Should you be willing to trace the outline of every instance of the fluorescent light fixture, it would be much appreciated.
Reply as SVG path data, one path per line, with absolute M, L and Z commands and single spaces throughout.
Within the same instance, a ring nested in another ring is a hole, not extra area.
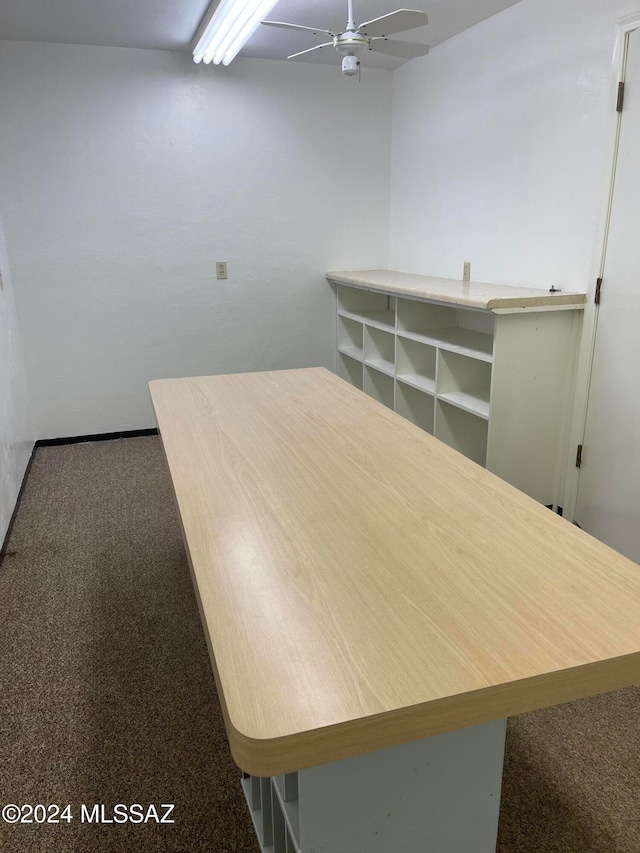
M 196 63 L 209 63 L 229 65 L 262 21 L 272 10 L 278 0 L 221 0 L 215 9 L 213 4 L 205 16 L 196 35 L 193 57 Z

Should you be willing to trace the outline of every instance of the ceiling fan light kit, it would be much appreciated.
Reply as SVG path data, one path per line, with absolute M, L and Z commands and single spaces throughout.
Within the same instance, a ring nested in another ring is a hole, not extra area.
M 323 48 L 334 47 L 337 52 L 343 54 L 342 65 L 342 73 L 352 77 L 360 71 L 360 61 L 358 55 L 365 51 L 373 51 L 408 59 L 426 55 L 429 49 L 427 45 L 389 39 L 388 36 L 428 24 L 427 13 L 416 10 L 400 9 L 356 26 L 354 15 L 353 0 L 348 0 L 348 18 L 345 30 L 339 33 L 326 29 L 275 21 L 261 21 L 263 25 L 310 32 L 315 35 L 324 34 L 330 36 L 331 40 L 290 55 L 288 59 L 297 58 Z
M 259 25 L 263 18 L 271 12 L 278 0 L 222 0 L 217 6 L 214 0 L 202 21 L 194 39 L 193 56 L 195 62 L 229 65 Z
M 345 55 L 342 60 L 342 72 L 346 75 L 353 76 L 359 72 L 360 66 L 360 62 L 355 55 Z

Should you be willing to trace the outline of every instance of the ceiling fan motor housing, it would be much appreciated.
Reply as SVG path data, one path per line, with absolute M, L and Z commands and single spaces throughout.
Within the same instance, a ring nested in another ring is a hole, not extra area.
M 370 44 L 370 38 L 363 33 L 355 31 L 348 30 L 334 37 L 334 47 L 339 53 L 346 54 L 354 54 L 360 50 L 367 49 Z

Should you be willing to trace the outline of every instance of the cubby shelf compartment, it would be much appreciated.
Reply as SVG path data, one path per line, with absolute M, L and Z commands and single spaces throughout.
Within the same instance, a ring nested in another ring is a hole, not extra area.
M 394 310 L 381 310 L 379 311 L 363 311 L 358 313 L 341 311 L 339 316 L 349 318 L 358 321 L 365 322 L 370 325 L 380 328 L 394 330 L 395 314 Z
M 299 848 L 297 848 L 293 840 L 288 828 L 286 830 L 285 849 L 285 853 L 300 853 Z
M 488 361 L 492 361 L 494 340 L 494 316 L 488 312 L 420 302 L 414 300 L 398 299 L 397 309 L 399 334 L 445 349 L 471 356 L 477 359 Z
M 435 400 L 433 396 L 408 384 L 402 379 L 398 377 L 396 388 L 396 412 L 427 432 L 433 435 L 434 431 L 434 414 Z
M 349 318 L 340 316 L 338 319 L 338 347 L 339 351 L 355 359 L 362 360 L 363 356 L 363 324 Z
M 431 330 L 427 332 L 401 332 L 406 336 L 440 348 L 470 356 L 481 360 L 492 361 L 493 343 L 493 337 L 489 334 L 458 328 L 451 329 L 447 328 Z
M 263 853 L 275 853 L 273 838 L 273 798 L 270 779 L 251 776 L 242 777 L 241 784 L 246 799 L 259 843 Z
M 397 340 L 396 367 L 396 376 L 404 382 L 426 392 L 435 393 L 436 381 L 436 349 L 418 340 L 408 338 L 398 335 Z
M 488 420 L 490 411 L 491 364 L 486 362 L 457 353 L 440 350 L 438 357 L 438 370 L 437 391 L 438 397 L 466 411 Z
M 395 337 L 393 333 L 372 327 L 366 326 L 364 330 L 364 356 L 365 364 L 372 366 L 378 370 L 393 376 L 395 372 Z
M 297 772 L 278 777 L 266 777 L 244 776 L 241 780 L 242 787 L 249 809 L 262 853 L 300 853 L 301 848 L 300 837 L 300 822 L 297 783 Z M 295 799 L 292 793 L 295 786 Z
M 395 330 L 395 298 L 385 294 L 349 287 L 338 286 L 338 315 L 353 320 L 363 322 L 382 328 Z
M 394 410 L 394 381 L 393 377 L 368 365 L 365 365 L 363 387 L 364 392 L 389 408 Z
M 483 418 L 450 404 L 443 400 L 438 400 L 436 404 L 435 423 L 435 436 L 451 447 L 482 466 L 486 465 L 488 435 L 488 422 Z
M 300 815 L 299 804 L 298 775 L 296 772 L 274 777 L 273 778 L 274 789 L 285 818 L 288 831 L 291 837 L 290 844 L 295 845 L 293 849 L 299 850 L 300 844 Z
M 343 352 L 339 352 L 338 357 L 338 375 L 360 390 L 363 390 L 363 365 L 361 361 L 357 360 Z

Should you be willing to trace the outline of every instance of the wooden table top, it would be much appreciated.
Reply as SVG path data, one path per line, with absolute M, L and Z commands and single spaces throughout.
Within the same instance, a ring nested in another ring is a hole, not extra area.
M 601 543 L 322 368 L 153 381 L 151 393 L 168 462 L 234 760 L 254 775 L 274 775 L 640 682 L 640 567 Z

